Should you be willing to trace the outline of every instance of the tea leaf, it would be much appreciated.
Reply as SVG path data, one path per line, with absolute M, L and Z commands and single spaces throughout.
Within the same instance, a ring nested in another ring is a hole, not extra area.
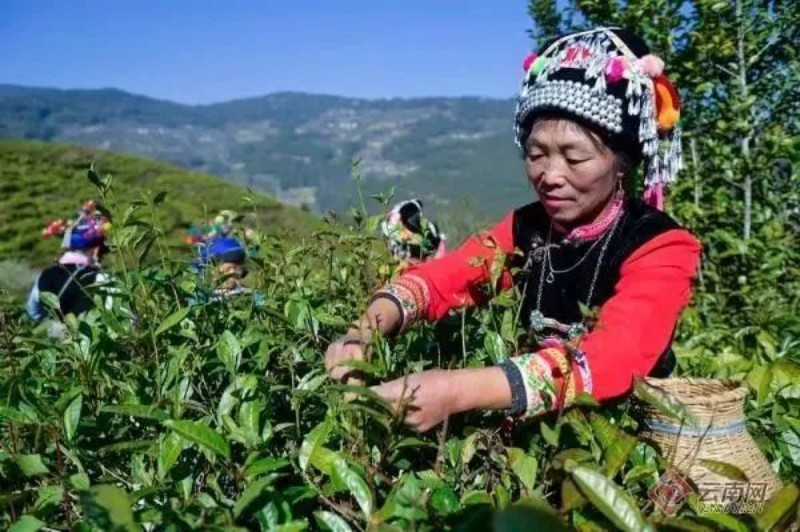
M 373 502 L 373 497 L 371 492 L 364 479 L 350 467 L 344 459 L 338 455 L 335 455 L 334 466 L 334 471 L 344 482 L 348 489 L 355 499 L 367 519 L 372 512 Z
M 163 421 L 167 420 L 169 417 L 167 413 L 156 409 L 152 406 L 135 404 L 122 404 L 120 405 L 105 405 L 100 408 L 100 412 L 111 413 L 126 416 Z
M 636 397 L 653 407 L 662 413 L 686 424 L 690 427 L 696 428 L 699 422 L 694 414 L 682 403 L 673 396 L 648 383 L 643 379 L 636 379 L 634 383 L 634 392 Z
M 605 416 L 591 411 L 590 416 L 590 423 L 593 431 L 600 444 L 604 449 L 602 471 L 610 478 L 614 478 L 619 472 L 628 460 L 635 449 L 638 442 L 637 438 L 626 433 L 613 424 Z
M 487 505 L 494 506 L 493 500 L 491 496 L 486 492 L 477 490 L 473 490 L 464 494 L 461 498 L 461 506 L 480 505 Z
M 561 424 L 556 423 L 552 429 L 549 424 L 545 421 L 541 421 L 540 426 L 540 430 L 542 435 L 547 443 L 551 446 L 557 448 L 559 444 L 561 430 Z
M 46 307 L 51 310 L 58 311 L 60 310 L 60 303 L 59 299 L 57 295 L 49 292 L 40 292 L 39 297 L 41 303 Z
M 704 459 L 701 459 L 697 461 L 702 466 L 716 474 L 735 481 L 747 482 L 748 479 L 745 473 L 740 469 L 734 465 L 720 461 Z
M 718 526 L 722 530 L 728 530 L 734 532 L 748 532 L 750 529 L 745 523 L 735 518 L 734 516 L 721 513 L 707 512 L 701 516 L 701 520 L 705 522 L 711 522 Z
M 493 521 L 493 530 L 502 531 L 513 531 L 534 530 L 544 532 L 566 532 L 571 529 L 559 517 L 557 513 L 545 504 L 537 501 L 527 500 L 513 505 L 496 514 Z
M 665 520 L 660 523 L 660 530 L 670 531 L 691 532 L 717 532 L 715 527 L 708 526 L 688 518 L 676 518 L 672 517 Z
M 79 498 L 89 520 L 94 523 L 102 530 L 123 530 L 132 532 L 140 530 L 135 521 L 131 506 L 131 502 L 127 493 L 120 488 L 110 485 L 101 485 L 91 488 L 88 492 L 83 492 Z
M 241 360 L 241 355 L 242 349 L 236 337 L 229 330 L 225 330 L 220 336 L 217 347 L 217 353 L 224 366 L 230 373 L 235 374 L 239 367 Z
M 787 430 L 782 433 L 783 442 L 787 450 L 789 457 L 794 465 L 800 467 L 800 436 L 795 432 L 791 430 Z
M 180 455 L 184 447 L 184 440 L 175 433 L 171 433 L 162 438 L 159 447 L 159 453 L 157 459 L 157 465 L 158 477 L 163 480 L 174 465 Z
M 46 485 L 40 487 L 37 491 L 37 498 L 34 504 L 34 509 L 41 515 L 45 515 L 61 503 L 63 499 L 64 489 L 59 485 Z
M 497 364 L 508 358 L 504 341 L 500 334 L 494 331 L 488 332 L 484 338 L 484 349 L 489 355 L 493 363 Z
M 302 471 L 306 471 L 308 465 L 317 449 L 324 445 L 333 427 L 331 419 L 327 419 L 318 425 L 308 433 L 301 446 L 298 456 L 298 462 Z
M 457 512 L 460 508 L 460 504 L 457 496 L 453 489 L 445 485 L 434 490 L 430 500 L 431 507 L 440 515 L 448 515 Z
M 174 431 L 183 438 L 204 448 L 219 456 L 228 459 L 230 458 L 230 449 L 228 444 L 220 434 L 202 423 L 182 420 L 168 420 L 163 422 L 163 424 Z
M 598 510 L 621 530 L 633 532 L 648 531 L 654 530 L 652 526 L 647 522 L 634 503 L 623 490 L 601 473 L 579 465 L 574 462 L 568 461 L 564 466 L 581 491 Z
M 262 478 L 252 483 L 244 490 L 234 506 L 233 511 L 234 518 L 238 519 L 246 509 L 256 501 L 260 497 L 264 494 L 265 489 L 273 483 L 276 477 L 274 476 L 271 476 Z
M 475 444 L 478 434 L 477 432 L 471 434 L 465 439 L 461 448 L 461 462 L 462 466 L 467 466 L 474 456 L 476 452 L 476 448 Z
M 7 530 L 10 532 L 35 532 L 43 528 L 46 524 L 35 517 L 31 515 L 23 515 Z
M 37 454 L 21 454 L 16 457 L 15 462 L 25 476 L 30 477 L 38 476 L 48 474 L 49 472 L 48 468 L 43 463 L 41 455 Z
M 796 516 L 800 502 L 800 489 L 794 484 L 790 484 L 785 486 L 774 495 L 767 503 L 764 509 L 756 517 L 756 529 L 765 531 L 780 530 L 792 520 Z
M 594 457 L 589 451 L 579 448 L 570 448 L 559 452 L 555 455 L 553 457 L 551 461 L 552 466 L 557 469 L 563 469 L 567 460 L 571 460 L 579 463 L 593 461 Z
M 281 458 L 262 458 L 249 465 L 245 470 L 245 475 L 249 477 L 256 477 L 260 475 L 284 468 L 291 464 L 288 459 Z
M 538 464 L 536 458 L 532 456 L 527 455 L 510 463 L 511 469 L 515 473 L 527 490 L 528 494 L 532 493 L 535 485 L 538 468 Z
M 585 506 L 588 502 L 587 500 L 583 495 L 572 478 L 568 477 L 562 481 L 561 488 L 561 508 L 562 514 Z
M 82 394 L 80 394 L 74 398 L 64 412 L 64 428 L 67 440 L 68 441 L 72 441 L 79 424 L 80 420 L 82 404 Z
M 25 413 L 10 407 L 0 407 L 0 420 L 5 420 L 11 423 L 15 423 L 23 425 L 35 424 L 36 420 Z
M 187 317 L 191 309 L 189 307 L 185 307 L 180 309 L 166 317 L 161 324 L 156 330 L 154 334 L 156 336 L 158 336 L 181 322 Z
M 351 528 L 344 519 L 334 513 L 327 511 L 316 511 L 314 515 L 321 528 L 330 530 L 332 532 L 352 532 Z

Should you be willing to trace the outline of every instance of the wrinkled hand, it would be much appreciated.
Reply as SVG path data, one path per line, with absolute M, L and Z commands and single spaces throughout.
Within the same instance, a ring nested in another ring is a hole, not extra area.
M 350 360 L 365 360 L 365 346 L 355 335 L 346 335 L 328 346 L 325 356 L 325 367 L 332 379 L 343 383 L 352 384 L 360 384 L 363 382 L 359 375 L 358 371 L 344 364 Z
M 410 375 L 372 387 L 374 391 L 390 403 L 398 411 L 405 406 L 405 423 L 418 432 L 424 432 L 440 424 L 450 415 L 454 413 L 459 393 L 454 373 L 450 371 L 436 369 Z

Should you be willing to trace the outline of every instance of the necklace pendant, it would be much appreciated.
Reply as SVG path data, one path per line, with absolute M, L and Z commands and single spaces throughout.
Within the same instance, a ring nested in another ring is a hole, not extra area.
M 529 322 L 530 320 L 530 326 L 534 331 L 538 333 L 542 332 L 545 328 L 545 317 L 542 312 L 538 310 L 531 311 Z
M 567 335 L 568 339 L 573 340 L 587 333 L 586 326 L 582 323 L 573 323 L 569 325 Z
M 553 272 L 551 271 L 549 271 L 546 277 L 546 281 L 548 284 L 552 284 L 555 280 L 555 277 Z

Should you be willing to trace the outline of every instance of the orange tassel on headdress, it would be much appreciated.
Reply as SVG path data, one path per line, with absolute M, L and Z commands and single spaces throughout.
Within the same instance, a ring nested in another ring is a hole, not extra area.
M 675 88 L 665 75 L 660 75 L 654 79 L 654 86 L 656 97 L 657 125 L 659 132 L 667 132 L 673 129 L 679 120 L 681 103 L 679 94 Z

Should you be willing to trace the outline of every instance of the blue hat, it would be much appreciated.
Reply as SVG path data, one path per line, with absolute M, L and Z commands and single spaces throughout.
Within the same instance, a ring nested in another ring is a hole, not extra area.
M 105 234 L 102 228 L 103 223 L 100 219 L 93 217 L 82 217 L 66 230 L 62 243 L 62 248 L 73 250 L 85 250 L 102 246 L 105 240 Z
M 85 250 L 97 247 L 105 248 L 105 239 L 111 228 L 110 219 L 98 209 L 94 201 L 90 200 L 81 207 L 78 218 L 73 222 L 68 222 L 64 220 L 58 220 L 51 222 L 42 232 L 44 238 L 62 236 L 62 248 L 70 250 Z
M 247 251 L 237 239 L 230 237 L 219 237 L 206 244 L 199 245 L 199 257 L 194 264 L 194 268 L 198 270 L 202 270 L 211 263 L 228 263 L 243 264 L 247 256 Z

